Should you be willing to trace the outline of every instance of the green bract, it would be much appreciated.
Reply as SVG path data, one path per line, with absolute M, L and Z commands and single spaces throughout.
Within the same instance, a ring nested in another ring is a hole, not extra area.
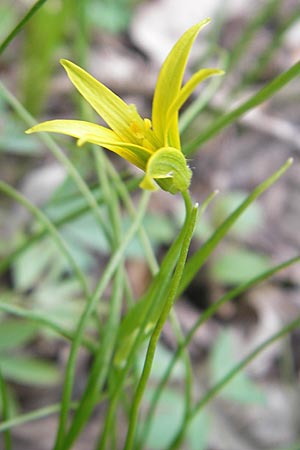
M 154 94 L 152 112 L 152 120 L 140 116 L 136 109 L 135 105 L 128 105 L 118 96 L 77 65 L 67 60 L 60 60 L 75 87 L 107 124 L 110 128 L 79 120 L 55 120 L 44 122 L 33 127 L 25 132 L 30 133 L 44 131 L 63 133 L 77 138 L 79 147 L 87 142 L 102 146 L 116 153 L 145 172 L 145 176 L 140 185 L 144 189 L 153 190 L 157 189 L 156 181 L 161 188 L 173 194 L 184 191 L 189 187 L 191 176 L 191 171 L 188 167 L 184 156 L 181 150 L 180 138 L 178 126 L 178 114 L 179 110 L 200 82 L 213 75 L 223 74 L 221 70 L 210 68 L 202 69 L 195 73 L 186 84 L 182 86 L 183 78 L 188 56 L 195 38 L 199 32 L 210 20 L 206 19 L 192 27 L 183 34 L 172 49 L 164 63 L 159 74 Z

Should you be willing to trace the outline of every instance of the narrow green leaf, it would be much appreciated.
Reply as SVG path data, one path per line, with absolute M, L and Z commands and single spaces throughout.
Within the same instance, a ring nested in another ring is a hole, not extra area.
M 13 39 L 14 39 L 24 26 L 30 19 L 39 9 L 47 0 L 38 0 L 30 9 L 16 26 L 2 43 L 1 42 L 0 49 L 0 55 L 4 51 Z
M 186 418 L 180 429 L 178 430 L 177 435 L 167 450 L 177 450 L 180 446 L 184 438 L 185 438 L 188 427 L 191 422 L 198 414 L 206 404 L 210 401 L 232 380 L 257 356 L 273 343 L 281 339 L 295 329 L 300 327 L 300 319 L 298 318 L 285 326 L 265 340 L 259 345 L 236 365 L 232 369 L 232 370 L 228 373 L 217 383 L 210 389 L 206 393 L 195 405 Z
M 7 387 L 4 378 L 2 374 L 2 368 L 0 365 L 0 397 L 2 409 L 1 413 L 3 420 L 4 421 L 9 420 L 10 416 L 9 400 L 8 396 Z M 12 441 L 11 434 L 10 430 L 6 430 L 3 435 L 4 446 L 5 450 L 12 450 Z
M 182 353 L 188 346 L 198 328 L 217 312 L 219 308 L 227 302 L 242 294 L 242 293 L 264 281 L 280 271 L 296 263 L 300 263 L 300 257 L 298 256 L 278 265 L 254 278 L 243 284 L 229 291 L 209 307 L 205 311 L 199 318 L 188 333 L 183 342 L 179 346 L 158 386 L 154 397 L 149 409 L 147 417 L 147 428 L 143 432 L 144 436 L 147 436 L 152 421 L 155 414 L 156 406 L 161 394 L 169 379 L 175 365 Z

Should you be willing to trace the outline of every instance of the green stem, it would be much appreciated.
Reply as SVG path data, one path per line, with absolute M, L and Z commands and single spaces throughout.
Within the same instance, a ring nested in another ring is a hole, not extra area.
M 14 418 L 5 421 L 0 424 L 0 433 L 5 431 L 25 424 L 34 421 L 42 419 L 50 415 L 55 414 L 60 411 L 60 403 L 52 405 L 24 414 L 20 415 Z M 71 403 L 71 408 L 73 409 L 77 406 L 76 402 Z
M 202 313 L 188 333 L 182 343 L 180 343 L 169 364 L 156 390 L 149 409 L 146 420 L 146 424 L 142 434 L 144 440 L 147 440 L 147 437 L 150 431 L 156 408 L 163 390 L 167 383 L 174 367 L 181 355 L 187 348 L 196 332 L 199 328 L 202 325 L 216 313 L 219 309 L 222 306 L 229 301 L 239 296 L 246 291 L 259 284 L 284 269 L 300 261 L 300 257 L 298 256 L 278 265 L 228 292 L 214 303 Z
M 126 439 L 124 450 L 132 450 L 134 444 L 134 440 L 138 417 L 139 409 L 144 393 L 150 374 L 158 341 L 164 325 L 168 317 L 176 296 L 185 264 L 189 247 L 197 217 L 198 205 L 192 206 L 192 202 L 189 193 L 185 192 L 183 196 L 185 202 L 187 219 L 185 235 L 174 275 L 172 279 L 165 303 L 158 321 L 152 334 L 149 344 L 145 360 L 144 366 L 134 398 L 130 414 L 129 426 Z
M 168 448 L 168 450 L 175 450 L 179 448 L 184 438 L 188 426 L 195 417 L 207 403 L 211 400 L 238 374 L 255 358 L 265 349 L 276 341 L 282 338 L 296 328 L 300 326 L 300 320 L 298 318 L 264 341 L 258 346 L 236 365 L 234 366 L 232 370 L 210 389 L 208 391 L 200 401 L 198 401 L 181 427 L 173 441 Z
M 126 377 L 133 365 L 136 354 L 142 341 L 146 338 L 145 331 L 146 327 L 152 322 L 156 322 L 158 319 L 155 314 L 158 307 L 161 312 L 161 306 L 164 301 L 167 290 L 170 282 L 170 278 L 178 258 L 179 252 L 183 244 L 186 227 L 186 221 L 180 232 L 168 251 L 161 264 L 159 271 L 154 278 L 146 294 L 132 310 L 134 311 L 134 318 L 130 312 L 121 325 L 120 331 L 118 337 L 120 345 L 130 336 L 134 336 L 133 341 L 129 340 L 130 349 L 124 361 L 125 366 L 120 368 L 116 361 L 116 372 L 115 376 L 117 380 L 112 380 L 110 399 L 108 410 L 106 414 L 104 426 L 100 437 L 96 447 L 99 450 L 105 450 L 107 440 L 110 434 L 111 424 L 116 414 L 116 408 L 125 383 Z M 128 328 L 126 318 L 130 317 L 130 324 L 133 319 L 134 325 Z M 136 314 L 136 307 L 141 307 Z
M 0 367 L 0 396 L 2 409 L 2 413 L 3 421 L 5 421 L 9 420 L 10 415 L 9 406 L 9 400 L 8 396 L 7 387 L 1 371 L 1 365 Z M 4 446 L 5 450 L 12 450 L 12 440 L 11 436 L 10 429 L 6 429 L 3 435 Z
M 212 252 L 237 220 L 252 202 L 256 199 L 279 179 L 293 163 L 293 159 L 289 158 L 284 165 L 283 165 L 274 173 L 255 188 L 249 195 L 224 221 L 216 230 L 213 234 L 189 259 L 185 268 L 180 288 L 180 292 L 183 292 L 185 288 L 186 288 Z
M 62 397 L 59 425 L 54 450 L 57 450 L 63 448 L 63 443 L 70 405 L 75 373 L 77 356 L 81 343 L 84 331 L 90 317 L 95 308 L 99 298 L 103 295 L 104 291 L 113 275 L 124 257 L 124 254 L 128 246 L 136 232 L 144 215 L 149 197 L 148 195 L 144 194 L 139 207 L 139 214 L 129 230 L 122 243 L 110 260 L 96 288 L 94 293 L 89 299 L 77 327 L 72 344 L 69 357 L 67 364 L 64 386 Z
M 102 391 L 105 382 L 111 365 L 111 361 L 117 334 L 121 309 L 123 288 L 123 271 L 119 269 L 116 274 L 113 292 L 110 301 L 110 313 L 103 331 L 103 337 L 99 345 L 89 374 L 89 378 L 84 393 L 76 410 L 72 423 L 63 443 L 63 450 L 70 449 L 83 428 L 98 401 L 97 397 L 98 393 Z
M 12 40 L 16 37 L 19 32 L 30 19 L 40 8 L 47 0 L 38 0 L 29 10 L 17 25 L 9 34 L 3 42 L 1 43 L 0 48 L 0 54 L 4 53 L 3 52 L 8 46 Z

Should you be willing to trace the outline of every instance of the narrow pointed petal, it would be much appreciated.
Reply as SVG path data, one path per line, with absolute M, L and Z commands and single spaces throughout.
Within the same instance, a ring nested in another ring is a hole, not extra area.
M 67 60 L 61 60 L 61 63 L 66 71 L 71 81 L 77 89 L 93 108 L 104 120 L 115 133 L 118 134 L 120 140 L 139 144 L 147 133 L 147 138 L 151 143 L 154 138 L 153 130 L 149 130 L 145 122 L 138 113 L 134 105 L 128 105 L 117 95 L 96 79 L 84 70 L 75 64 Z
M 74 137 L 78 139 L 78 144 L 82 145 L 87 142 L 102 146 L 114 152 L 136 166 L 143 170 L 145 169 L 147 161 L 151 155 L 151 151 L 145 148 L 144 147 L 121 141 L 118 135 L 109 129 L 93 123 L 77 120 L 53 120 L 38 124 L 26 131 L 27 134 L 38 132 L 52 132 L 64 134 Z
M 196 38 L 199 32 L 211 20 L 207 19 L 195 25 L 185 32 L 177 42 L 169 54 L 163 65 L 159 74 L 153 100 L 152 114 L 153 130 L 162 142 L 166 145 L 170 145 L 177 148 L 181 147 L 178 129 L 178 117 L 173 117 L 169 131 L 169 143 L 165 142 L 166 138 L 165 133 L 168 111 L 174 99 L 178 95 L 181 88 L 184 73 L 187 61 L 192 45 Z
M 148 160 L 152 154 L 147 148 L 137 145 L 120 141 L 113 142 L 111 141 L 105 141 L 100 137 L 96 135 L 86 135 L 77 141 L 77 145 L 81 146 L 88 142 L 94 144 L 104 147 L 109 150 L 112 151 L 136 166 L 137 167 L 145 171 L 146 165 Z
M 197 85 L 209 77 L 216 75 L 223 75 L 225 71 L 221 70 L 212 68 L 212 69 L 208 68 L 206 69 L 202 69 L 195 73 L 190 79 L 183 87 L 173 101 L 169 108 L 167 115 L 167 122 L 166 129 L 168 132 L 168 128 L 174 119 L 174 117 L 177 117 L 177 113 L 190 96 Z
M 52 132 L 64 134 L 74 137 L 79 139 L 88 134 L 96 134 L 104 140 L 109 141 L 120 141 L 118 135 L 111 130 L 105 127 L 89 122 L 78 120 L 50 120 L 36 125 L 26 131 L 27 135 L 36 132 Z

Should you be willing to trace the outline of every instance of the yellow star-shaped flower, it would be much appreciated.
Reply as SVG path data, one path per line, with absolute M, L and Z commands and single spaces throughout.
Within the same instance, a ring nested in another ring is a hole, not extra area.
M 206 19 L 192 27 L 184 33 L 174 46 L 163 64 L 159 74 L 154 94 L 152 110 L 152 122 L 146 118 L 142 118 L 137 111 L 135 106 L 126 104 L 121 98 L 81 68 L 67 60 L 60 60 L 75 87 L 107 124 L 109 128 L 94 123 L 78 120 L 51 120 L 32 127 L 26 133 L 46 131 L 66 134 L 77 138 L 79 147 L 87 142 L 102 146 L 116 153 L 145 172 L 145 176 L 140 184 L 142 188 L 152 190 L 157 188 L 155 181 L 164 189 L 174 194 L 188 189 L 191 177 L 191 171 L 181 150 L 178 122 L 178 112 L 199 83 L 212 75 L 223 74 L 221 70 L 210 68 L 202 69 L 195 73 L 186 84 L 182 86 L 184 73 L 188 57 L 193 43 L 198 33 L 210 20 Z

